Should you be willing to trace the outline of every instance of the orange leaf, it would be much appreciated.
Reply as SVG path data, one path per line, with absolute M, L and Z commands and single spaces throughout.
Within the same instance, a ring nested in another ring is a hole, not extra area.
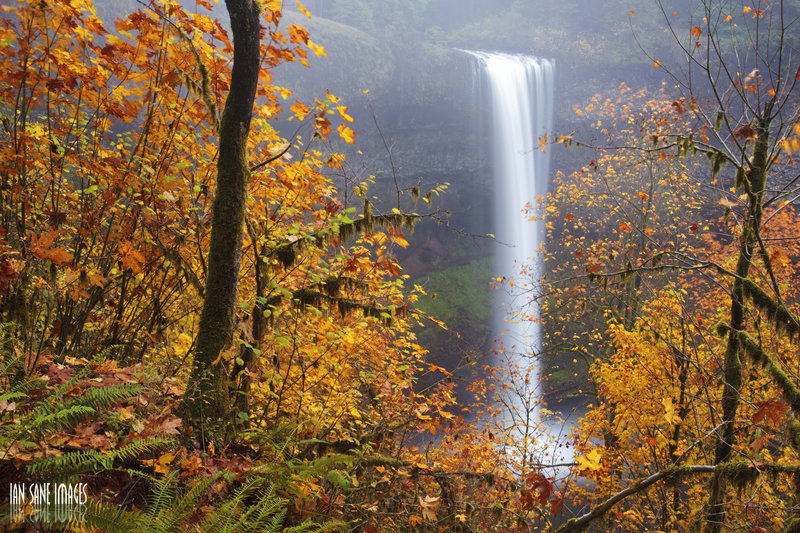
M 350 144 L 354 144 L 355 132 L 351 129 L 343 124 L 340 124 L 337 129 L 340 136 L 346 143 Z
M 702 33 L 702 29 L 698 26 L 693 26 L 691 29 L 691 35 L 698 38 L 700 37 Z
M 627 232 L 631 232 L 632 230 L 630 226 L 627 222 L 621 222 L 619 225 L 619 227 L 620 231 Z
M 676 100 L 671 103 L 671 106 L 674 107 L 679 114 L 687 113 L 687 109 L 683 100 Z
M 546 153 L 547 136 L 546 132 L 544 136 L 539 138 L 538 140 L 540 152 L 541 151 L 544 153 Z
M 751 126 L 746 124 L 737 129 L 733 133 L 734 137 L 738 139 L 743 139 L 746 141 L 753 140 L 757 139 L 757 135 L 755 131 Z
M 133 273 L 137 274 L 142 272 L 142 266 L 146 261 L 145 257 L 140 251 L 135 248 L 133 243 L 129 241 L 122 241 L 119 245 L 120 258 L 123 268 L 130 269 Z
M 56 247 L 51 247 L 60 233 L 59 229 L 47 233 L 43 233 L 39 238 L 31 234 L 30 252 L 36 257 L 46 260 L 50 260 L 55 264 L 61 266 L 73 260 L 72 255 L 64 249 Z

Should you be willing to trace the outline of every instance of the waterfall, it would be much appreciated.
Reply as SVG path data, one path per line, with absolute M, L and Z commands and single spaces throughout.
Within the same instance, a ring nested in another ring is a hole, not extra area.
M 536 292 L 539 273 L 538 249 L 544 237 L 544 227 L 541 221 L 530 221 L 523 212 L 527 204 L 536 205 L 536 197 L 546 194 L 549 181 L 549 155 L 539 149 L 539 139 L 552 129 L 554 73 L 554 61 L 529 56 L 490 52 L 467 52 L 476 58 L 476 77 L 484 94 L 480 99 L 488 101 L 491 129 L 491 149 L 495 196 L 495 234 L 498 245 L 495 254 L 494 274 L 511 282 L 496 292 L 493 329 L 504 346 L 495 363 L 511 369 L 510 390 L 505 403 L 505 415 L 511 428 L 524 428 L 523 442 L 540 442 L 538 437 L 528 433 L 533 426 L 540 426 L 542 422 L 539 411 L 537 358 L 526 357 L 540 350 L 541 330 L 537 320 L 538 310 L 531 296 Z M 539 447 L 539 453 L 547 453 L 547 443 Z
M 544 234 L 543 223 L 529 220 L 523 213 L 526 204 L 535 204 L 536 197 L 546 193 L 549 181 L 549 155 L 539 150 L 539 140 L 552 128 L 554 68 L 553 61 L 529 56 L 489 52 L 469 52 L 478 59 L 479 75 L 488 92 L 491 120 L 491 148 L 494 176 L 495 202 L 495 236 L 499 245 L 495 257 L 495 274 L 514 281 L 517 291 L 534 288 L 537 266 L 537 252 Z M 515 301 L 508 291 L 498 290 L 494 326 L 495 332 L 504 332 L 502 339 L 507 350 L 524 354 L 539 348 L 540 330 L 537 321 L 515 320 L 508 318 L 524 303 L 528 314 L 536 315 L 535 303 Z M 528 275 L 520 276 L 523 265 L 527 267 Z

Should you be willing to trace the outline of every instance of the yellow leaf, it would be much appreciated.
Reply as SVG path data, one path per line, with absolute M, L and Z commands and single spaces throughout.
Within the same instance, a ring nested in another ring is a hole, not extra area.
M 327 57 L 327 55 L 325 47 L 317 44 L 309 40 L 307 43 L 308 47 L 314 52 L 316 56 L 323 56 Z
M 296 4 L 298 8 L 298 10 L 308 18 L 311 19 L 312 17 L 310 12 L 306 9 L 304 5 L 297 1 Z
M 340 105 L 336 107 L 339 114 L 345 121 L 349 122 L 353 122 L 353 118 L 349 115 L 346 113 L 348 109 L 346 106 Z
M 660 68 L 661 64 L 662 63 L 658 60 L 655 60 L 653 63 L 654 68 Z
M 351 129 L 343 124 L 340 124 L 337 129 L 340 136 L 346 143 L 350 144 L 354 144 L 355 132 Z
M 743 12 L 746 14 L 750 12 L 752 8 L 749 6 L 744 6 L 743 8 Z
M 669 424 L 678 423 L 680 420 L 680 418 L 676 412 L 675 407 L 673 403 L 671 398 L 664 398 L 661 402 L 665 409 L 664 420 Z
M 539 149 L 544 153 L 546 153 L 547 136 L 546 132 L 544 136 L 539 138 L 538 140 L 539 144 Z
M 597 449 L 593 449 L 584 457 L 578 457 L 576 458 L 579 465 L 585 470 L 598 471 L 601 467 L 601 461 L 602 457 L 600 453 Z

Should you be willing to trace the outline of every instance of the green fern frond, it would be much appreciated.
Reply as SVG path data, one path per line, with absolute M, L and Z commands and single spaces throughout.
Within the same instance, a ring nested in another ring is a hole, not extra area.
M 117 463 L 172 444 L 172 440 L 162 437 L 152 437 L 131 442 L 121 448 L 105 452 L 100 452 L 96 450 L 84 450 L 68 453 L 61 456 L 42 459 L 31 463 L 26 469 L 32 474 L 47 472 L 57 476 L 67 476 L 82 473 L 90 472 L 94 473 L 110 469 Z

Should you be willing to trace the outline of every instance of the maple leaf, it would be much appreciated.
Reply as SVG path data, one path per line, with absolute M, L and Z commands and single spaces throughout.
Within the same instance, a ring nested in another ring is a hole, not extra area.
M 738 139 L 743 139 L 746 141 L 753 140 L 757 139 L 757 134 L 753 128 L 749 125 L 745 124 L 733 132 L 734 137 Z
M 154 467 L 155 473 L 160 474 L 168 474 L 170 470 L 169 466 L 174 460 L 178 453 L 178 450 L 172 452 L 168 452 L 160 456 L 159 458 L 150 460 L 142 460 L 143 464 L 149 465 Z
M 602 457 L 600 453 L 597 449 L 593 449 L 584 457 L 577 457 L 576 459 L 579 465 L 583 470 L 596 471 L 601 468 L 601 461 Z
M 144 256 L 135 246 L 131 241 L 124 241 L 119 244 L 118 250 L 120 255 L 120 259 L 124 268 L 129 269 L 134 273 L 137 274 L 142 272 L 142 266 L 146 260 Z
M 752 420 L 755 425 L 765 420 L 770 423 L 776 426 L 780 424 L 785 419 L 786 415 L 785 413 L 790 409 L 789 405 L 781 400 L 772 399 L 767 401 L 757 403 L 757 409 L 753 415 Z
M 50 232 L 44 233 L 37 238 L 33 233 L 30 234 L 31 242 L 29 250 L 36 257 L 46 260 L 50 260 L 55 264 L 60 266 L 70 262 L 73 258 L 71 254 L 64 249 L 52 246 L 55 241 L 60 234 L 60 230 L 55 230 Z
M 419 496 L 419 499 L 422 515 L 425 520 L 436 521 L 436 514 L 441 505 L 440 497 L 436 496 L 424 496 L 426 497 Z
M 683 114 L 687 112 L 687 109 L 685 104 L 683 100 L 676 100 L 671 103 L 671 106 L 674 107 L 679 114 Z
M 350 144 L 354 144 L 355 132 L 350 128 L 343 124 L 338 126 L 337 130 L 340 136 L 346 143 Z
M 175 416 L 169 416 L 159 426 L 163 433 L 167 435 L 175 435 L 179 434 L 178 428 L 182 426 L 182 419 Z

